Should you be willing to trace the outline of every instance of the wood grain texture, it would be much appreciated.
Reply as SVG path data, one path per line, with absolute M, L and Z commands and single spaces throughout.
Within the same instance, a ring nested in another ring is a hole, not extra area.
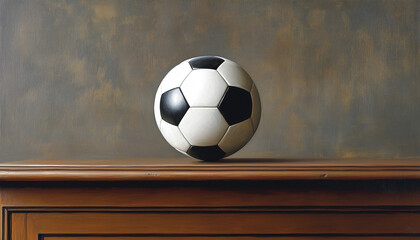
M 183 60 L 198 55 L 221 55 L 236 61 L 249 72 L 259 89 L 263 107 L 261 124 L 254 138 L 236 157 L 310 158 L 315 157 L 341 158 L 346 157 L 383 158 L 420 157 L 420 126 L 417 121 L 420 117 L 419 26 L 419 0 L 288 0 L 280 1 L 270 0 L 254 1 L 248 0 L 214 1 L 209 0 L 187 1 L 179 0 L 73 1 L 28 0 L 14 1 L 0 0 L 0 162 L 36 158 L 52 159 L 63 158 L 83 159 L 114 158 L 183 157 L 165 142 L 154 122 L 153 111 L 154 94 L 161 80 L 172 67 Z
M 337 234 L 352 234 L 357 235 L 382 233 L 383 235 L 408 232 L 418 235 L 420 230 L 418 223 L 420 219 L 420 213 L 395 213 L 390 214 L 384 213 L 313 213 L 309 211 L 303 212 L 281 213 L 273 212 L 255 213 L 207 212 L 203 213 L 193 211 L 189 213 L 106 213 L 29 213 L 27 218 L 29 240 L 37 240 L 37 233 L 50 234 L 89 234 L 93 233 L 107 235 L 130 234 L 146 234 L 190 235 L 253 235 L 276 235 L 301 234 L 314 235 L 327 233 L 332 235 Z
M 13 226 L 11 233 L 11 239 L 17 239 L 22 240 L 26 239 L 27 235 L 27 214 L 25 213 L 19 213 L 11 215 L 11 219 L 10 226 Z
M 58 192 L 52 192 L 48 196 L 52 198 L 42 203 L 47 207 L 7 207 L 10 216 L 28 216 L 25 218 L 19 217 L 12 221 L 10 227 L 13 237 L 15 233 L 18 237 L 11 240 L 38 239 L 40 235 L 48 237 L 121 237 L 125 236 L 157 238 L 182 237 L 216 237 L 229 239 L 236 236 L 251 237 L 271 237 L 275 239 L 286 237 L 328 237 L 334 239 L 364 237 L 393 237 L 397 239 L 407 237 L 415 238 L 420 236 L 418 225 L 420 214 L 418 206 L 407 207 L 399 206 L 378 207 L 314 206 L 286 207 L 213 207 L 167 207 L 163 208 L 149 207 L 133 207 L 117 208 L 109 206 L 104 208 L 98 207 L 50 207 L 57 199 Z M 33 204 L 30 198 L 37 192 L 32 189 L 26 189 L 27 204 Z M 173 195 L 162 190 L 161 196 L 172 200 Z M 67 190 L 68 194 L 76 194 L 75 190 Z M 27 238 L 21 237 L 26 230 Z M 280 194 L 281 190 L 270 194 Z M 76 204 L 68 200 L 69 205 Z M 121 193 L 120 198 L 127 197 Z M 285 200 L 282 204 L 290 204 Z M 203 194 L 209 196 L 210 192 Z M 114 191 L 111 187 L 108 191 Z M 404 199 L 407 195 L 401 195 Z M 136 202 L 139 206 L 143 204 Z
M 86 161 L 80 160 L 42 160 L 22 161 L 0 164 L 0 181 L 7 181 L 201 181 L 224 180 L 303 180 L 366 180 L 389 179 L 420 179 L 420 159 L 413 158 L 411 159 L 387 159 L 383 160 L 377 159 L 305 159 L 297 160 L 275 159 L 236 159 L 229 162 L 211 163 L 199 162 L 192 159 L 123 159 Z
M 0 164 L 1 170 L 6 172 L 33 171 L 34 175 L 24 180 L 12 176 L 6 181 L 0 181 L 1 211 L 2 227 L 0 232 L 4 240 L 75 239 L 116 239 L 120 240 L 187 239 L 211 240 L 216 238 L 229 240 L 244 239 L 377 239 L 398 240 L 416 239 L 420 237 L 420 180 L 414 177 L 398 178 L 388 175 L 378 179 L 378 168 L 394 167 L 395 172 L 403 171 L 402 167 L 413 170 L 418 167 L 419 159 L 399 159 L 398 167 L 393 160 L 363 159 L 341 159 L 329 160 L 303 159 L 296 161 L 273 159 L 237 159 L 217 164 L 203 163 L 188 159 L 117 159 L 113 160 L 72 161 L 68 160 L 35 160 Z M 310 180 L 302 178 L 295 179 L 289 172 L 312 172 L 332 167 L 356 174 L 344 179 L 339 178 Z M 156 180 L 139 178 L 121 182 L 115 176 L 125 177 L 127 172 L 134 171 L 138 175 L 148 172 L 157 172 Z M 56 178 L 53 172 L 62 169 L 58 176 L 84 175 L 93 177 L 89 181 L 72 179 Z M 235 181 L 213 181 L 212 176 L 221 176 L 225 179 L 232 179 L 229 174 L 235 175 L 238 170 L 242 175 Z M 274 171 L 289 177 L 274 180 L 265 177 L 266 172 Z M 197 178 L 192 178 L 187 174 L 196 171 L 206 173 Z M 166 171 L 173 175 L 173 179 L 162 178 L 159 174 Z M 361 178 L 358 172 L 362 170 L 375 177 Z M 90 171 L 109 172 L 99 178 Z
M 117 236 L 112 238 L 112 240 L 173 240 L 223 240 L 221 239 L 228 240 L 272 240 L 277 238 L 274 237 L 257 237 L 259 238 L 251 237 L 199 237 L 159 237 L 121 237 Z M 362 237 L 359 236 L 355 237 L 328 237 L 328 240 L 406 240 L 419 239 L 420 237 L 388 237 L 384 236 L 378 237 Z M 43 240 L 103 240 L 105 236 L 94 237 L 96 236 L 90 237 L 84 237 L 76 236 L 70 237 L 66 236 L 60 237 L 53 237 L 45 236 Z M 318 237 L 310 236 L 312 237 L 282 237 L 277 239 L 283 240 L 325 240 L 326 236 Z

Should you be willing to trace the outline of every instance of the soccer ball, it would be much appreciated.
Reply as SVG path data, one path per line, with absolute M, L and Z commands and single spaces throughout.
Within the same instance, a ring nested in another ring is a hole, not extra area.
M 174 67 L 163 79 L 157 91 L 154 106 L 155 119 L 159 129 L 168 143 L 177 150 L 185 155 L 206 161 L 214 161 L 230 155 L 242 148 L 252 137 L 259 124 L 261 112 L 261 105 L 258 90 L 249 75 L 237 64 L 225 58 L 212 56 L 200 56 L 185 61 Z

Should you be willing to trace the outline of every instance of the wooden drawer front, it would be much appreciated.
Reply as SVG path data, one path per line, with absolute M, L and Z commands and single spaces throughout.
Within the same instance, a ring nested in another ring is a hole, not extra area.
M 231 240 L 277 240 L 275 239 L 284 240 L 325 240 L 327 237 L 312 237 L 314 236 L 308 237 L 230 237 L 226 236 L 220 237 L 117 237 L 107 237 L 104 239 L 104 236 L 94 237 L 96 236 L 88 237 L 50 237 L 46 236 L 43 240 L 106 240 L 106 239 L 111 240 L 224 240 L 222 239 Z M 408 240 L 413 239 L 413 237 L 328 237 L 327 240 Z
M 295 239 L 320 239 L 327 237 L 334 239 L 361 239 L 365 237 L 371 240 L 375 237 L 379 239 L 411 239 L 420 237 L 420 214 L 417 210 L 395 209 L 390 210 L 370 209 L 327 208 L 323 209 L 283 209 L 229 208 L 208 208 L 190 209 L 186 208 L 140 209 L 129 208 L 123 209 L 74 209 L 70 208 L 56 209 L 27 209 L 16 211 L 10 211 L 11 225 L 7 228 L 12 230 L 8 235 L 13 240 L 38 240 L 41 235 L 46 239 L 76 239 L 98 239 L 104 236 L 113 236 L 117 239 L 131 240 L 162 239 L 206 239 L 210 240 L 224 238 L 233 240 L 251 238 L 264 239 L 268 238 Z

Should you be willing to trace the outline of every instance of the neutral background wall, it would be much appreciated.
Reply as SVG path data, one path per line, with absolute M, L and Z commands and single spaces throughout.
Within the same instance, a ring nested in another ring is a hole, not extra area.
M 220 55 L 236 61 L 248 71 L 258 86 L 262 98 L 263 112 L 260 127 L 252 140 L 236 157 L 276 157 L 289 158 L 312 157 L 362 157 L 387 158 L 420 156 L 420 1 L 408 0 L 362 0 L 334 1 L 330 0 L 262 1 L 238 0 L 222 1 L 136 0 L 112 1 L 0 0 L 0 161 L 39 158 L 86 158 L 183 157 L 164 141 L 155 124 L 153 114 L 154 95 L 160 81 L 171 68 L 182 60 L 199 55 Z

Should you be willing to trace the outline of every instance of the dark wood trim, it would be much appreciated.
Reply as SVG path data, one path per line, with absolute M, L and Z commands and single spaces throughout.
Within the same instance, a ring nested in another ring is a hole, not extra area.
M 143 213 L 148 214 L 152 213 L 167 214 L 178 214 L 182 213 L 195 214 L 207 214 L 212 213 L 220 215 L 232 213 L 273 214 L 291 213 L 306 214 L 310 216 L 313 214 L 361 214 L 378 214 L 409 213 L 420 214 L 420 206 L 351 206 L 299 206 L 295 207 L 291 206 L 263 207 L 247 207 L 162 207 L 158 208 L 154 207 L 74 207 L 5 207 L 9 213 L 9 218 L 16 214 L 36 214 L 41 213 L 52 214 L 61 213 L 64 219 L 66 213 L 87 213 L 91 214 L 100 213 L 106 213 L 117 214 L 121 212 L 125 214 L 136 214 Z M 298 238 L 317 237 L 414 237 L 420 237 L 420 232 L 413 231 L 404 233 L 402 232 L 375 233 L 377 232 L 368 233 L 364 232 L 356 233 L 349 232 L 337 233 L 320 232 L 286 233 L 279 233 L 275 231 L 262 233 L 248 233 L 244 234 L 236 233 L 222 233 L 220 234 L 212 232 L 194 233 L 156 233 L 152 232 L 141 234 L 130 234 L 124 233 L 120 234 L 112 233 L 106 234 L 93 232 L 86 234 L 59 232 L 47 234 L 42 232 L 43 230 L 39 229 L 40 240 L 46 237 L 294 237 Z M 31 233 L 37 232 L 37 228 L 32 228 Z
M 303 213 L 307 214 L 318 213 L 330 214 L 339 213 L 351 214 L 368 213 L 373 213 L 377 214 L 386 213 L 399 212 L 420 213 L 420 206 L 251 206 L 246 206 L 240 207 L 236 206 L 216 207 L 35 207 L 16 207 L 3 207 L 5 222 L 10 222 L 13 213 L 67 213 L 79 213 L 83 212 L 96 213 L 116 213 L 120 212 L 129 213 L 161 213 L 165 214 L 170 213 L 213 213 L 217 214 L 232 213 L 289 213 Z M 408 233 L 366 234 L 361 233 L 355 234 L 348 233 L 336 234 L 320 233 L 290 234 L 133 234 L 106 234 L 61 234 L 39 234 L 41 240 L 45 237 L 420 237 L 420 233 Z M 9 233 L 5 232 L 5 239 L 10 239 L 10 235 L 11 229 L 7 229 Z
M 399 212 L 420 213 L 420 206 L 394 206 L 389 205 L 385 206 L 234 206 L 212 207 L 42 207 L 33 206 L 29 207 L 3 207 L 8 213 L 8 218 L 11 213 L 20 212 L 30 213 L 33 212 L 46 212 L 69 212 L 73 213 L 78 212 L 98 212 L 105 213 L 109 212 L 136 213 L 284 213 L 289 212 L 320 213 L 384 213 Z
M 10 223 L 10 216 L 7 208 L 6 207 L 2 207 L 2 228 L 1 226 L 2 232 L 2 240 L 9 239 L 10 239 L 9 233 Z
M 349 233 L 341 234 L 325 234 L 309 233 L 307 234 L 40 234 L 40 238 L 51 237 L 149 237 L 153 238 L 158 237 L 420 237 L 420 234 L 401 233 L 375 234 L 353 234 Z
M 222 181 L 245 180 L 253 181 L 258 180 L 268 181 L 289 180 L 375 180 L 420 179 L 420 159 L 368 160 L 357 159 L 353 160 L 346 159 L 336 160 L 322 160 L 310 159 L 306 160 L 256 159 L 252 161 L 244 159 L 213 164 L 181 159 L 175 160 L 166 160 L 166 165 L 164 160 L 143 159 L 127 161 L 115 159 L 116 160 L 93 160 L 93 163 L 89 161 L 45 161 L 28 161 L 0 164 L 0 181 Z

